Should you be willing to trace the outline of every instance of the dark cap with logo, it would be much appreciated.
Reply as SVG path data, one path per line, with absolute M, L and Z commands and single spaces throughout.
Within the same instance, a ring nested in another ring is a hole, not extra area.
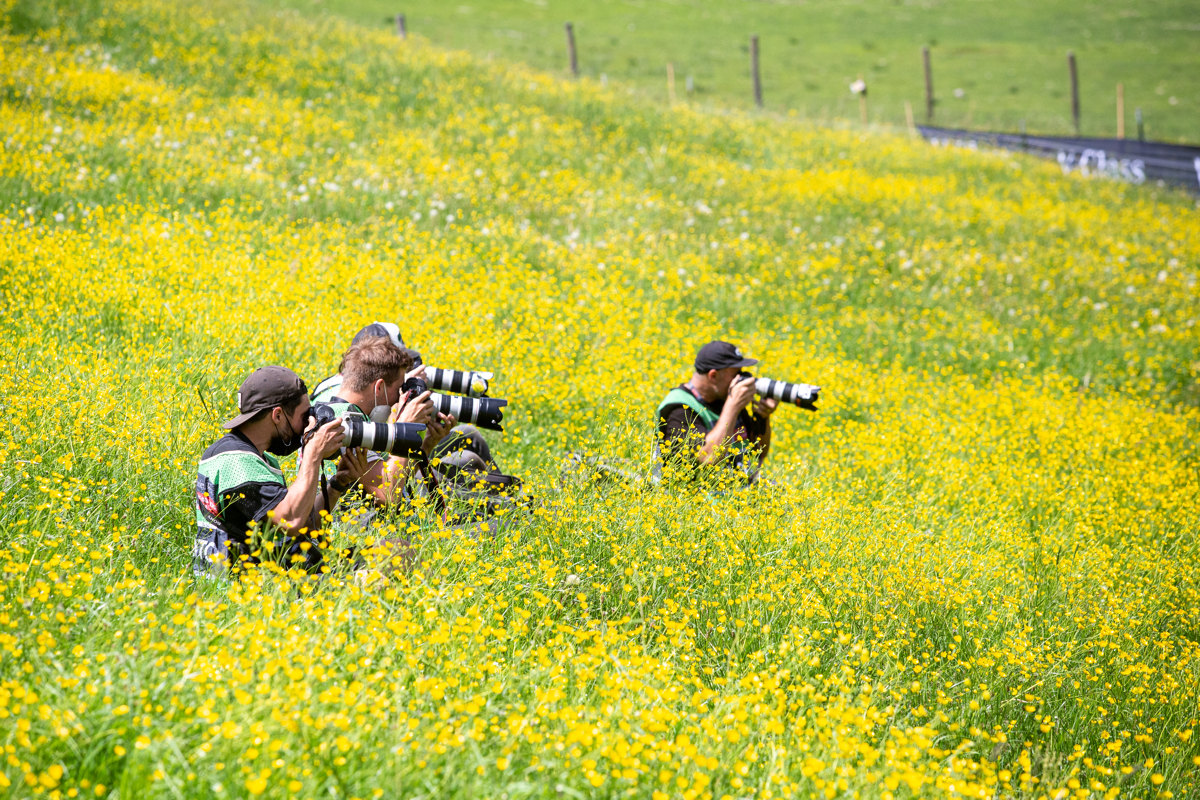
M 711 370 L 733 367 L 743 367 L 755 365 L 759 361 L 744 356 L 741 350 L 733 344 L 722 341 L 714 341 L 703 346 L 699 351 L 695 360 L 695 370 L 699 373 L 706 373 Z
M 262 411 L 289 404 L 307 393 L 306 385 L 292 370 L 279 366 L 266 366 L 255 370 L 240 386 L 238 394 L 239 415 L 225 422 L 223 426 L 227 429 L 234 429 L 249 421 Z

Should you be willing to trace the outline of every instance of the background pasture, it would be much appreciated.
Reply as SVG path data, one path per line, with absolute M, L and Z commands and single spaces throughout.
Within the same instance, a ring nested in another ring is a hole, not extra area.
M 672 109 L 507 63 L 483 61 L 329 17 L 226 2 L 7 3 L 0 4 L 0 227 L 0 466 L 0 784 L 13 796 L 205 797 L 376 796 L 1187 796 L 1196 793 L 1200 684 L 1197 283 L 1200 254 L 1194 199 L 1173 191 L 1063 177 L 1055 166 L 1007 155 L 937 151 L 906 138 L 821 128 L 768 116 Z M 188 572 L 195 459 L 233 410 L 235 386 L 259 363 L 289 363 L 313 383 L 332 370 L 352 333 L 374 319 L 396 320 L 433 364 L 492 369 L 513 410 L 494 447 L 506 467 L 528 477 L 535 511 L 492 540 L 445 528 L 426 511 L 381 519 L 369 536 L 408 534 L 422 551 L 421 570 L 377 583 L 334 577 L 317 586 L 266 573 L 232 586 L 195 581 Z M 727 336 L 763 360 L 761 372 L 825 386 L 820 413 L 781 409 L 766 484 L 754 493 L 667 492 L 562 481 L 558 461 L 571 449 L 648 466 L 649 409 L 684 374 L 698 343 Z
M 1126 136 L 1136 136 L 1135 108 L 1143 109 L 1147 138 L 1195 143 L 1200 131 L 1200 87 L 1194 54 L 1200 41 L 1194 4 L 1184 0 L 1131 4 L 1106 0 L 996 3 L 973 0 L 791 0 L 715 3 L 702 0 L 622 0 L 590 4 L 569 0 L 497 0 L 447 3 L 419 0 L 271 0 L 276 7 L 298 8 L 307 14 L 328 11 L 383 29 L 393 15 L 404 13 L 409 31 L 439 46 L 465 50 L 479 57 L 522 62 L 554 74 L 568 75 L 564 22 L 574 22 L 582 75 L 595 81 L 603 76 L 664 105 L 668 99 L 666 64 L 674 64 L 677 98 L 684 99 L 687 75 L 694 78 L 695 93 L 686 102 L 707 107 L 752 108 L 749 38 L 760 37 L 765 105 L 769 110 L 819 122 L 859 121 L 858 102 L 847 87 L 860 76 L 867 82 L 870 123 L 903 127 L 906 101 L 911 103 L 918 123 L 924 120 L 924 86 L 921 47 L 931 48 L 938 126 L 1052 134 L 1073 134 L 1067 52 L 1075 51 L 1079 65 L 1083 136 L 1116 136 L 1116 84 L 1124 82 Z

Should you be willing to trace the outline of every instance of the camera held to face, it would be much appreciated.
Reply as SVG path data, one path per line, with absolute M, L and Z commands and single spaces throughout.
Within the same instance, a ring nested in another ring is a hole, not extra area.
M 460 422 L 473 424 L 491 430 L 502 431 L 503 407 L 508 404 L 508 400 L 483 397 L 453 396 L 431 393 L 430 398 L 438 412 L 455 417 Z M 429 390 L 427 382 L 420 377 L 410 377 L 402 384 L 402 390 L 413 397 Z M 488 373 L 457 373 L 461 375 L 488 375 Z M 472 384 L 467 384 L 463 387 L 470 392 Z M 486 381 L 482 387 L 486 390 Z
M 756 378 L 748 372 L 740 372 L 737 377 L 742 380 L 749 379 L 754 380 L 756 391 L 761 396 L 773 398 L 781 402 L 791 403 L 799 407 L 812 411 L 817 411 L 816 403 L 819 398 L 820 387 L 812 385 L 779 381 L 763 377 Z
M 426 431 L 426 425 L 417 423 L 377 423 L 362 419 L 342 417 L 345 448 L 363 447 L 378 452 L 384 452 L 398 456 L 410 456 L 418 454 L 421 450 Z M 318 426 L 326 424 L 338 418 L 334 409 L 323 403 L 317 403 L 310 408 L 309 415 L 317 421 Z

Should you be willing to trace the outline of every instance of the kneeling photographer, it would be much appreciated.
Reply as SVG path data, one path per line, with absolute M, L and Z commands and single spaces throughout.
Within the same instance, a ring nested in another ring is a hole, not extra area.
M 418 473 L 422 481 L 416 484 L 417 492 L 432 496 L 440 507 L 447 500 L 463 501 L 473 508 L 467 517 L 490 516 L 498 509 L 510 504 L 521 484 L 519 479 L 501 471 L 480 428 L 502 430 L 503 410 L 508 401 L 487 396 L 492 373 L 438 368 L 423 366 L 420 353 L 406 347 L 396 324 L 376 322 L 362 328 L 354 337 L 351 349 L 370 341 L 383 341 L 399 349 L 412 359 L 412 365 L 400 392 L 432 401 L 440 421 L 460 419 L 443 437 L 439 435 L 431 449 L 425 451 L 431 458 L 430 468 L 422 467 Z M 338 373 L 321 382 L 313 393 L 313 401 L 318 404 L 346 396 L 346 368 L 344 363 Z M 456 512 L 453 516 L 457 522 L 465 521 L 463 514 Z M 364 394 L 363 401 L 368 404 L 378 402 Z M 429 393 L 430 387 L 451 394 Z
M 659 405 L 656 414 L 656 479 L 665 474 L 691 479 L 698 477 L 702 468 L 715 467 L 734 472 L 746 485 L 755 481 L 771 447 L 771 417 L 782 399 L 814 411 L 819 387 L 755 378 L 742 370 L 759 362 L 744 356 L 739 348 L 727 342 L 715 341 L 702 346 L 695 359 L 693 375 L 687 382 L 671 390 Z
M 404 488 L 416 462 L 423 462 L 449 431 L 455 419 L 435 410 L 428 390 L 406 393 L 403 388 L 406 375 L 413 365 L 410 356 L 387 338 L 367 337 L 355 342 L 344 355 L 339 368 L 340 383 L 326 392 L 325 398 L 313 404 L 317 419 L 337 419 L 349 421 L 351 433 L 369 448 L 366 472 L 361 480 L 363 491 L 378 505 L 394 504 L 402 497 Z
M 298 565 L 310 572 L 319 572 L 323 564 L 322 543 L 317 537 L 321 510 L 332 510 L 340 497 L 367 469 L 363 450 L 346 450 L 334 473 L 333 492 L 320 492 L 322 459 L 335 456 L 343 444 L 343 425 L 336 420 L 319 425 L 312 416 L 306 385 L 293 371 L 277 365 L 257 369 L 242 384 L 238 393 L 240 414 L 223 424 L 229 432 L 203 452 L 199 465 L 196 492 L 197 535 L 193 550 L 193 570 L 196 575 L 217 576 L 269 559 L 287 567 Z M 300 449 L 301 461 L 296 481 L 289 488 L 276 456 L 286 456 Z

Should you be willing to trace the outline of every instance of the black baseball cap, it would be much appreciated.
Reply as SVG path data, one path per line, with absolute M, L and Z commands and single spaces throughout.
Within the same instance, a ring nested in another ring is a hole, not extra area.
M 706 373 L 711 370 L 733 367 L 743 367 L 755 365 L 759 361 L 744 356 L 741 350 L 733 344 L 722 341 L 713 341 L 703 346 L 699 351 L 695 360 L 695 370 L 699 373 Z
M 223 426 L 227 429 L 234 429 L 248 422 L 261 411 L 289 404 L 307 393 L 306 385 L 292 370 L 279 366 L 266 366 L 257 369 L 243 381 L 238 392 L 239 415 L 225 422 Z

